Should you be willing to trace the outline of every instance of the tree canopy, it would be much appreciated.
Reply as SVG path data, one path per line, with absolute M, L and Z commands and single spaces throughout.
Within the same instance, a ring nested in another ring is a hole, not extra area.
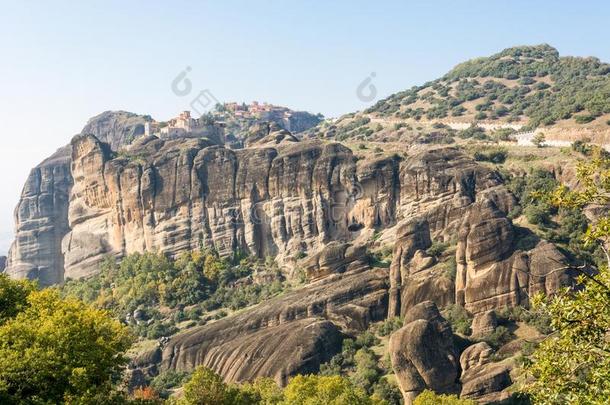
M 533 355 L 527 368 L 533 380 L 525 386 L 535 403 L 556 404 L 607 404 L 610 397 L 610 301 L 610 257 L 608 253 L 608 244 L 610 240 L 610 217 L 604 216 L 594 219 L 584 237 L 585 242 L 589 244 L 598 244 L 606 254 L 607 262 L 601 265 L 597 273 L 584 266 L 573 267 L 579 274 L 576 287 L 565 289 L 551 298 L 535 297 L 533 304 L 550 315 L 553 331 L 540 345 Z M 579 165 L 577 173 L 581 186 L 576 192 L 565 187 L 559 187 L 550 197 L 551 201 L 558 206 L 581 209 L 589 204 L 602 204 L 606 206 L 610 201 L 610 160 L 599 150 L 592 159 Z
M 378 405 L 385 404 L 385 402 L 368 396 L 364 390 L 353 385 L 347 378 L 336 375 L 332 376 L 308 375 L 298 375 L 291 379 L 287 386 L 282 390 L 272 379 L 266 378 L 255 380 L 254 382 L 241 385 L 228 384 L 223 382 L 222 378 L 210 369 L 201 366 L 196 369 L 191 378 L 184 386 L 184 396 L 180 403 L 184 405 L 240 405 L 317 405 L 321 404 L 336 405 Z
M 35 291 L 30 282 L 8 280 L 6 276 L 0 275 L 0 295 L 4 303 L 9 296 L 9 315 L 0 320 L 0 403 L 29 403 L 54 404 L 66 402 L 77 403 L 91 401 L 95 398 L 108 397 L 127 362 L 125 351 L 131 346 L 132 338 L 126 328 L 103 311 L 94 309 L 75 299 L 62 299 L 57 291 L 50 289 Z

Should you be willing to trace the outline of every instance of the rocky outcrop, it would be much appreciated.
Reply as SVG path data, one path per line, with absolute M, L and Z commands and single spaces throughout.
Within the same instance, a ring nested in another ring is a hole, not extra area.
M 525 252 L 515 249 L 514 229 L 511 223 L 491 200 L 483 200 L 474 205 L 465 217 L 460 229 L 457 253 L 456 302 L 466 308 L 469 312 L 476 313 L 498 308 L 529 304 L 529 298 L 537 292 L 552 293 L 570 282 L 569 274 L 564 270 L 566 259 L 553 244 L 541 240 L 533 249 Z
M 497 173 L 479 165 L 456 148 L 450 147 L 423 149 L 406 158 L 400 167 L 400 206 L 405 218 L 421 216 L 428 222 L 432 239 L 438 241 L 450 241 L 456 235 L 465 214 L 474 202 L 486 197 L 507 213 L 515 206 L 517 200 L 502 185 L 502 181 Z
M 462 370 L 462 374 L 460 379 L 462 386 L 460 397 L 474 399 L 481 403 L 486 403 L 500 401 L 507 399 L 511 394 L 502 391 L 511 385 L 510 371 L 512 367 L 512 363 L 508 361 L 497 363 L 492 362 L 493 351 L 487 343 L 481 342 L 468 347 L 463 353 L 460 358 L 460 363 Z
M 31 171 L 22 192 L 20 200 L 14 214 L 16 226 L 15 231 L 15 239 L 9 251 L 6 271 L 11 277 L 37 279 L 41 285 L 49 285 L 62 282 L 64 263 L 61 251 L 61 241 L 69 230 L 68 217 L 69 193 L 73 182 L 70 169 L 70 148 L 63 147 Z
M 441 148 L 424 149 L 408 157 L 400 166 L 400 216 L 404 218 L 397 228 L 391 269 L 390 316 L 404 315 L 410 307 L 426 300 L 431 300 L 441 306 L 456 302 L 454 282 L 442 265 L 434 266 L 434 259 L 426 256 L 425 251 L 431 244 L 433 240 L 437 242 L 454 243 L 465 216 L 478 201 L 491 201 L 505 213 L 509 212 L 516 204 L 516 200 L 502 185 L 501 180 L 496 173 L 480 166 L 460 153 L 456 148 Z
M 216 370 L 228 381 L 245 381 L 264 376 L 274 378 L 279 384 L 285 384 L 290 375 L 316 372 L 321 364 L 340 351 L 343 333 L 357 333 L 366 329 L 371 322 L 384 319 L 387 309 L 387 269 L 368 269 L 360 272 L 354 271 L 342 274 L 336 274 L 302 289 L 270 300 L 238 314 L 188 331 L 172 337 L 163 349 L 161 369 L 190 370 L 201 364 Z
M 322 248 L 322 250 L 308 258 L 302 266 L 306 273 L 308 280 L 313 281 L 326 277 L 331 274 L 344 272 L 350 267 L 361 266 L 366 265 L 366 245 L 355 245 L 346 243 L 330 242 Z
M 245 147 L 260 146 L 266 145 L 269 146 L 275 146 L 284 143 L 289 143 L 298 142 L 298 139 L 288 131 L 282 128 L 277 124 L 273 122 L 260 122 L 252 125 L 244 140 Z
M 92 135 L 102 142 L 106 143 L 114 150 L 118 150 L 122 147 L 130 144 L 145 133 L 145 123 L 152 120 L 150 117 L 123 111 L 106 111 L 90 119 L 80 133 L 84 135 Z
M 8 255 L 6 272 L 13 277 L 37 279 L 42 286 L 59 283 L 64 280 L 64 256 L 62 252 L 62 240 L 70 229 L 68 215 L 71 189 L 73 182 L 71 163 L 72 145 L 66 145 L 31 171 L 22 192 L 20 200 L 15 210 L 15 238 Z M 105 112 L 91 119 L 81 132 L 94 134 L 117 149 L 129 143 L 143 132 L 143 127 L 146 117 L 124 112 Z
M 307 130 L 315 126 L 322 121 L 322 116 L 316 115 L 303 111 L 290 111 L 288 115 L 279 111 L 271 111 L 269 112 L 264 112 L 260 114 L 259 119 L 272 122 L 282 128 L 296 134 Z
M 472 321 L 471 329 L 472 331 L 471 336 L 474 338 L 480 338 L 485 336 L 493 332 L 498 325 L 497 317 L 495 311 L 491 310 L 489 311 L 477 313 L 474 317 Z
M 404 326 L 390 336 L 389 351 L 393 368 L 397 381 L 406 403 L 411 404 L 413 400 L 419 393 L 428 388 L 440 393 L 454 393 L 459 391 L 458 384 L 459 366 L 450 325 L 440 314 L 435 304 L 430 301 L 426 301 L 415 306 L 405 315 Z
M 407 284 L 407 280 L 410 274 L 411 262 L 416 253 L 420 253 L 431 245 L 430 232 L 428 222 L 419 218 L 415 218 L 406 221 L 398 227 L 396 234 L 396 241 L 393 253 L 393 260 L 390 269 L 390 280 L 391 284 L 390 291 L 389 317 L 393 317 L 400 316 L 402 312 L 401 307 L 401 296 L 402 286 Z
M 9 273 L 19 277 L 37 277 L 45 285 L 93 274 L 105 255 L 121 256 L 130 253 L 156 249 L 171 254 L 213 245 L 222 255 L 237 249 L 261 257 L 272 256 L 288 266 L 296 263 L 295 257 L 303 253 L 323 259 L 310 267 L 312 278 L 323 277 L 342 269 L 340 255 L 360 254 L 361 247 L 336 252 L 329 243 L 350 244 L 375 229 L 383 229 L 418 219 L 427 223 L 430 240 L 448 240 L 455 235 L 467 208 L 484 194 L 503 209 L 509 210 L 514 202 L 495 173 L 478 165 L 455 148 L 447 147 L 418 150 L 404 160 L 396 156 L 375 158 L 356 162 L 351 151 L 340 144 L 299 140 L 273 124 L 262 123 L 252 129 L 249 149 L 229 150 L 211 139 L 187 138 L 163 140 L 140 136 L 140 127 L 150 118 L 124 112 L 106 113 L 92 119 L 61 156 L 59 169 L 38 170 L 29 181 L 18 211 L 16 243 L 9 260 Z M 422 271 L 416 283 L 404 282 L 415 273 L 405 267 L 413 252 L 407 252 L 399 261 L 402 267 L 394 270 L 392 279 L 401 282 L 392 288 L 394 296 L 403 285 L 427 284 L 424 289 L 440 289 L 439 300 L 446 302 L 447 281 L 428 283 Z M 32 190 L 39 181 L 45 184 L 48 171 L 60 171 L 63 178 L 54 175 L 54 207 L 50 206 Z M 46 218 L 51 211 L 56 229 L 46 229 L 35 212 Z M 392 313 L 397 313 L 402 304 L 393 298 Z M 410 295 L 404 302 L 414 302 L 426 297 Z M 35 210 L 28 209 L 34 202 L 47 204 Z M 35 239 L 32 232 L 50 235 Z
M 223 255 L 238 249 L 261 257 L 274 256 L 301 251 L 317 251 L 322 242 L 350 239 L 347 220 L 351 185 L 355 180 L 351 152 L 339 144 L 299 143 L 279 148 L 254 148 L 236 151 L 213 145 L 203 139 L 184 139 L 165 141 L 148 137 L 137 142 L 121 156 L 114 158 L 98 139 L 85 135 L 73 139 L 72 168 L 75 182 L 71 195 L 69 222 L 71 230 L 64 239 L 65 272 L 67 277 L 82 277 L 95 270 L 95 265 L 106 254 L 123 255 L 131 252 L 158 250 L 172 254 L 205 246 L 213 246 Z
M 0 273 L 3 273 L 6 267 L 7 256 L 0 256 Z

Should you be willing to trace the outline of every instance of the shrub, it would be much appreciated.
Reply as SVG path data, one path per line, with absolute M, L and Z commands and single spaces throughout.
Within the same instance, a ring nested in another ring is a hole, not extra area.
M 155 321 L 151 326 L 147 328 L 146 335 L 150 339 L 157 339 L 163 337 L 170 336 L 178 331 L 178 330 L 174 325 L 164 322 Z
M 355 343 L 356 347 L 361 348 L 365 347 L 366 348 L 371 347 L 379 343 L 379 339 L 370 331 L 365 331 L 357 337 Z
M 536 133 L 532 140 L 533 145 L 539 148 L 544 146 L 545 141 L 546 143 L 546 138 L 544 134 L 542 133 Z
M 171 389 L 181 386 L 189 377 L 189 373 L 185 372 L 180 372 L 172 370 L 168 370 L 163 372 L 158 375 L 151 381 L 150 385 L 161 397 L 168 398 Z
M 471 330 L 472 318 L 468 313 L 461 305 L 454 304 L 447 307 L 443 313 L 444 317 L 449 322 L 454 333 L 462 334 L 467 336 L 471 334 Z
M 496 328 L 493 332 L 483 338 L 482 340 L 489 344 L 493 348 L 497 350 L 502 346 L 507 343 L 515 337 L 506 327 L 501 325 Z
M 377 333 L 381 336 L 387 336 L 399 329 L 403 326 L 403 322 L 401 318 L 397 317 L 388 318 L 383 321 L 377 328 Z
M 441 395 L 437 394 L 430 390 L 425 390 L 414 399 L 413 405 L 477 405 L 477 402 L 467 399 L 460 399 L 455 395 Z
M 511 137 L 515 132 L 516 131 L 510 128 L 503 128 L 497 130 L 492 133 L 492 138 L 499 141 L 510 141 L 515 139 Z
M 449 279 L 453 281 L 455 281 L 455 279 L 457 271 L 457 264 L 455 255 L 451 255 L 444 263 L 445 269 L 445 276 Z
M 435 257 L 439 257 L 446 251 L 449 246 L 449 244 L 444 242 L 438 241 L 434 241 L 431 245 L 426 251 L 426 253 L 430 256 Z
M 474 125 L 472 125 L 472 126 L 464 130 L 459 131 L 457 134 L 458 137 L 465 139 L 471 139 L 469 138 L 480 140 L 484 140 L 488 139 L 488 138 L 485 133 L 484 129 Z
M 497 164 L 500 164 L 505 162 L 508 155 L 508 151 L 504 149 L 499 149 L 495 150 L 491 150 L 487 152 L 476 151 L 474 154 L 474 159 L 477 161 L 485 161 Z
M 550 205 L 543 203 L 538 204 L 533 204 L 527 205 L 523 212 L 528 221 L 532 224 L 537 225 L 545 225 L 549 224 L 551 220 L 551 216 L 553 209 Z
M 579 116 L 575 116 L 575 119 L 576 123 L 580 124 L 584 124 L 592 122 L 594 119 L 595 121 L 595 117 L 591 115 L 577 115 Z
M 383 377 L 374 385 L 373 390 L 374 393 L 373 398 L 375 400 L 379 399 L 389 405 L 398 405 L 402 404 L 403 398 L 399 388 L 394 384 L 390 383 L 387 378 Z

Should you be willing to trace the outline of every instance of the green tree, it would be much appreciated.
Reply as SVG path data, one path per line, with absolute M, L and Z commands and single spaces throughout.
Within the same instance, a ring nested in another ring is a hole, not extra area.
M 229 404 L 234 395 L 229 386 L 225 384 L 221 377 L 209 369 L 201 366 L 196 369 L 191 378 L 184 386 L 184 403 L 190 405 L 216 405 Z
M 252 382 L 245 384 L 240 388 L 244 397 L 252 399 L 256 404 L 263 405 L 273 405 L 281 403 L 284 397 L 282 390 L 272 378 L 259 378 Z
M 366 347 L 363 347 L 356 352 L 354 356 L 354 361 L 356 366 L 356 370 L 352 377 L 352 381 L 356 386 L 364 388 L 367 392 L 371 392 L 373 386 L 379 379 L 381 377 L 377 358 L 374 352 L 370 349 Z
M 258 404 L 261 398 L 259 394 L 263 390 L 261 385 L 257 385 L 253 389 L 251 385 L 248 389 L 241 390 L 238 386 L 226 384 L 221 377 L 212 370 L 203 366 L 199 366 L 193 373 L 191 378 L 184 386 L 184 396 L 180 403 L 186 405 L 241 405 Z
M 8 276 L 4 274 L 0 274 L 0 325 L 9 319 L 14 317 L 27 306 L 27 298 L 30 293 L 36 289 L 36 284 L 28 280 L 15 281 L 8 278 Z
M 56 290 L 30 291 L 25 307 L 13 318 L 9 319 L 0 326 L 0 403 L 88 403 L 98 398 L 109 398 L 113 390 L 113 383 L 117 381 L 128 360 L 124 353 L 132 344 L 132 338 L 125 327 L 117 321 L 111 319 L 105 311 L 94 309 L 75 299 L 62 299 Z
M 546 138 L 544 134 L 542 133 L 538 133 L 536 134 L 535 134 L 532 140 L 532 144 L 539 148 L 543 147 L 545 142 L 546 142 Z
M 460 399 L 455 395 L 439 395 L 429 390 L 425 390 L 414 399 L 413 405 L 474 405 L 478 404 L 475 401 L 466 399 Z
M 531 361 L 527 368 L 533 379 L 525 388 L 536 402 L 548 404 L 607 404 L 610 397 L 610 341 L 608 337 L 610 330 L 610 257 L 608 253 L 608 245 L 610 241 L 610 217 L 602 217 L 590 225 L 584 237 L 585 243 L 598 244 L 606 254 L 607 263 L 602 265 L 597 274 L 592 274 L 584 267 L 573 267 L 573 270 L 581 272 L 577 280 L 578 288 L 566 288 L 551 298 L 534 297 L 534 306 L 548 314 L 551 319 L 551 327 L 554 331 L 539 346 L 532 356 Z M 572 191 L 564 186 L 559 187 L 549 198 L 556 205 L 569 208 L 581 208 L 591 203 L 608 204 L 610 199 L 610 160 L 598 150 L 591 160 L 580 164 L 576 173 L 582 187 L 577 191 Z
M 366 405 L 380 403 L 369 397 L 361 388 L 354 386 L 348 379 L 338 376 L 297 375 L 289 383 L 284 391 L 284 400 L 281 405 L 316 405 L 320 404 L 335 405 Z

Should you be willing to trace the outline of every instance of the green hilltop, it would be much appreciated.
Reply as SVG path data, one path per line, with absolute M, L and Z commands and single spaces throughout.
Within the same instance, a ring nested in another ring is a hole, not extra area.
M 473 59 L 460 64 L 439 79 L 396 93 L 372 106 L 365 113 L 383 117 L 391 117 L 399 119 L 426 119 L 430 120 L 447 119 L 497 120 L 522 123 L 531 128 L 553 125 L 562 120 L 574 120 L 575 124 L 587 124 L 610 112 L 610 65 L 592 57 L 581 57 L 559 56 L 558 50 L 546 44 L 533 46 L 522 46 L 509 48 L 491 56 Z

